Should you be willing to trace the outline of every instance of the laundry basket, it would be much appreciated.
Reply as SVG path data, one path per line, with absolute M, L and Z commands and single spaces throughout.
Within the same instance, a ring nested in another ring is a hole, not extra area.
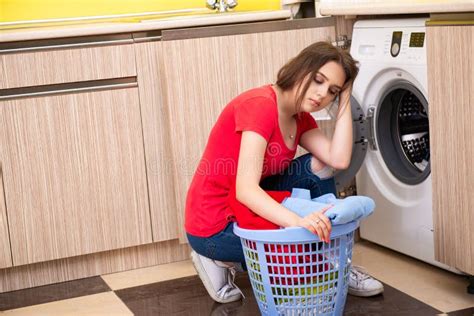
M 321 242 L 319 238 L 304 228 L 296 227 L 274 230 L 253 230 L 243 229 L 234 224 L 234 231 L 241 239 L 247 267 L 252 287 L 262 315 L 342 315 L 347 295 L 349 271 L 351 263 L 354 231 L 359 225 L 358 220 L 345 224 L 332 227 L 330 243 Z

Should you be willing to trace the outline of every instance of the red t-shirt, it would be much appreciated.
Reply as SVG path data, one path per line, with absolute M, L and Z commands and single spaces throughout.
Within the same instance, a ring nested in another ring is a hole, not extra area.
M 296 153 L 296 148 L 288 148 L 284 142 L 278 123 L 278 112 L 276 95 L 270 84 L 243 93 L 231 101 L 223 110 L 211 131 L 204 153 L 199 163 L 188 191 L 186 203 L 185 230 L 192 235 L 202 237 L 208 237 L 224 229 L 233 216 L 228 197 L 231 189 L 235 184 L 242 131 L 254 131 L 264 137 L 268 144 L 265 152 L 262 173 L 262 179 L 268 176 L 280 173 L 286 169 Z M 307 113 L 302 113 L 297 119 L 297 131 L 294 144 L 298 144 L 302 134 L 310 129 L 317 128 L 317 124 L 311 115 Z

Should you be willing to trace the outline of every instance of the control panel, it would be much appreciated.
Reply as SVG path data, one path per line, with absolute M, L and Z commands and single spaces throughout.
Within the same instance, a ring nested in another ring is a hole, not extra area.
M 381 28 L 381 27 L 354 29 L 354 35 L 352 39 L 352 46 L 357 45 L 351 50 L 353 57 L 357 60 L 361 60 L 382 62 L 386 61 L 391 63 L 396 60 L 404 64 L 426 64 L 426 59 L 425 26 L 411 26 L 399 27 L 395 26 L 393 27 Z
M 404 46 L 410 48 L 423 48 L 424 44 L 425 32 L 411 32 L 404 38 L 408 38 L 408 45 L 405 44 Z M 392 57 L 397 57 L 399 54 L 401 49 L 403 37 L 403 31 L 392 31 L 392 37 L 390 49 L 390 53 Z

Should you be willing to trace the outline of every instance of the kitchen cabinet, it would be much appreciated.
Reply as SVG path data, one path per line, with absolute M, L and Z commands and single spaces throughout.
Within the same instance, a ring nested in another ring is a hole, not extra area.
M 196 167 L 205 147 L 209 133 L 221 110 L 231 99 L 247 89 L 274 82 L 279 68 L 302 49 L 312 43 L 321 40 L 334 39 L 334 26 L 317 27 L 257 33 L 163 41 L 163 50 L 164 70 L 167 100 L 166 104 L 169 113 L 171 148 L 175 162 L 173 171 L 176 186 L 175 191 L 179 236 L 181 241 L 185 241 L 184 216 L 186 193 Z
M 130 34 L 120 34 L 118 35 L 86 36 L 74 38 L 42 40 L 10 43 L 0 43 L 0 65 L 3 69 L 0 73 L 0 89 L 6 89 L 31 86 L 35 86 L 104 79 L 127 77 L 136 75 L 133 47 L 133 40 Z
M 474 25 L 442 25 L 440 26 L 427 26 L 428 77 L 430 105 L 429 109 L 431 156 L 431 165 L 433 184 L 433 210 L 435 245 L 435 259 L 474 276 L 474 196 L 469 192 L 472 186 L 474 175 L 474 169 L 472 165 L 474 154 L 474 113 L 472 106 L 474 99 L 474 58 L 472 54 L 474 50 Z
M 6 210 L 5 206 L 3 185 L 2 167 L 0 163 L 0 268 L 6 268 L 12 266 L 9 235 L 8 232 L 8 227 Z
M 4 70 L 0 75 L 0 161 L 10 242 L 12 264 L 16 266 L 140 245 L 152 242 L 139 99 L 136 77 L 135 56 L 131 34 L 120 34 L 6 43 L 0 43 L 0 58 Z
M 67 92 L 68 88 L 58 87 L 58 91 L 50 91 L 44 96 L 16 98 L 0 102 L 0 157 L 14 266 L 145 244 L 152 242 L 144 163 L 143 142 L 138 95 L 138 89 L 128 84 L 117 84 L 107 82 L 102 86 L 81 87 L 81 92 Z
M 165 77 L 163 61 L 163 43 L 158 41 L 139 42 L 135 46 L 137 65 L 137 77 L 140 94 L 146 162 L 152 228 L 153 232 L 153 241 L 164 241 L 178 238 L 177 229 L 177 208 L 174 194 L 175 188 L 172 167 L 177 161 L 172 158 L 171 146 L 172 142 L 180 141 L 170 139 L 170 128 L 168 120 L 168 109 L 165 105 L 166 99 L 164 93 L 164 81 L 170 78 Z M 176 104 L 175 107 L 181 107 L 181 104 Z

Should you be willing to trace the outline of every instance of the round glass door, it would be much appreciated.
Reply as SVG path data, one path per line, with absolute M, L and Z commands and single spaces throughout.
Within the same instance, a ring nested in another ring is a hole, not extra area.
M 412 85 L 408 83 L 400 83 L 390 87 L 382 97 L 378 109 L 378 114 L 376 120 L 376 132 L 377 144 L 385 163 L 390 171 L 396 178 L 404 183 L 412 185 L 420 183 L 426 179 L 430 173 L 430 156 L 429 133 L 428 104 L 422 93 Z

